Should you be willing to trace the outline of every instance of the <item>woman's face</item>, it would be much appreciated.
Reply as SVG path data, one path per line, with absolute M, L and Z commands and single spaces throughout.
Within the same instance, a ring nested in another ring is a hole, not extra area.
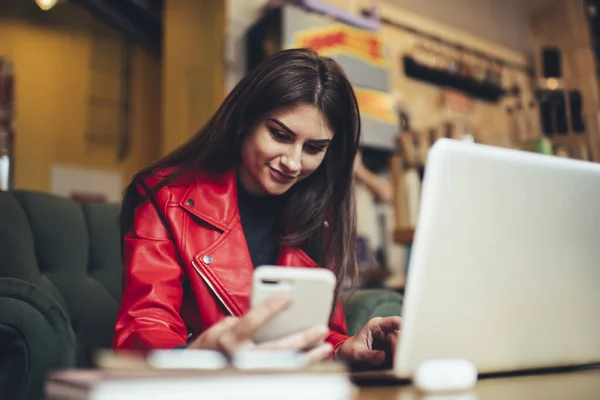
M 240 171 L 240 180 L 248 192 L 254 195 L 281 195 L 290 189 L 293 185 L 309 176 L 319 167 L 323 160 L 327 149 L 333 137 L 333 133 L 326 120 L 319 110 L 314 105 L 301 105 L 293 107 L 275 110 L 254 126 L 244 141 L 241 152 L 242 164 Z

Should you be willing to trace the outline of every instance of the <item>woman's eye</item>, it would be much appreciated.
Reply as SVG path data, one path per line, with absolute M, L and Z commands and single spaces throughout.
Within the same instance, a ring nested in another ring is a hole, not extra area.
M 311 145 L 307 145 L 306 144 L 305 149 L 309 154 L 316 154 L 324 151 L 324 147 L 323 146 Z
M 272 136 L 275 140 L 283 142 L 288 140 L 288 136 L 284 133 L 276 129 L 271 128 L 269 129 Z

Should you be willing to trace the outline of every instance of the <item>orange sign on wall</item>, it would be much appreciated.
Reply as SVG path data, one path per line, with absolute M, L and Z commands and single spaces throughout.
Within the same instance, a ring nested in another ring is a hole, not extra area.
M 371 31 L 358 29 L 344 24 L 334 24 L 325 27 L 313 28 L 295 33 L 295 42 L 292 47 L 297 47 L 310 48 L 318 52 L 323 55 L 329 56 L 339 54 L 346 54 L 353 56 L 378 67 L 385 68 L 388 66 L 384 51 L 384 43 L 378 34 Z
M 393 107 L 393 99 L 390 93 L 369 89 L 355 87 L 354 89 L 361 114 L 362 114 L 380 122 L 391 124 L 398 124 L 399 121 Z

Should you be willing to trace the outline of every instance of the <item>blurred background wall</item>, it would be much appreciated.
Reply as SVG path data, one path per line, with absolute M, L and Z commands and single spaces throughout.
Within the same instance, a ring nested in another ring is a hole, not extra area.
M 11 152 L 14 189 L 25 189 L 118 202 L 122 191 L 134 173 L 184 142 L 205 123 L 231 89 L 247 71 L 247 30 L 261 20 L 266 0 L 4 0 L 0 1 L 0 75 L 11 69 L 15 84 L 10 124 L 15 135 Z M 420 179 L 426 166 L 427 149 L 439 137 L 444 136 L 517 149 L 531 150 L 594 161 L 599 161 L 598 38 L 600 34 L 597 0 L 322 0 L 326 4 L 357 16 L 376 5 L 382 28 L 376 33 L 386 47 L 388 84 L 383 102 L 398 119 L 396 148 L 368 153 L 364 163 L 381 190 L 393 190 L 393 200 L 385 200 L 366 186 L 357 185 L 359 232 L 374 250 L 385 246 L 388 259 L 404 260 L 390 267 L 397 272 L 404 270 L 418 213 Z M 407 58 L 438 69 L 461 64 L 469 77 L 491 70 L 501 91 L 489 98 L 410 76 L 405 63 Z M 49 11 L 43 11 L 39 5 L 57 2 Z M 5 91 L 0 77 L 0 102 Z M 551 125 L 560 119 L 558 131 Z M 0 139 L 0 161 L 4 155 Z M 407 157 L 407 150 L 418 155 Z
M 128 177 L 159 155 L 161 91 L 161 64 L 159 59 L 137 44 L 129 44 L 130 70 L 128 78 L 124 76 L 125 41 L 121 33 L 77 3 L 66 3 L 47 13 L 42 12 L 33 1 L 8 0 L 0 2 L 0 55 L 7 56 L 13 63 L 15 79 L 15 187 L 49 192 L 52 165 L 65 164 L 112 171 Z M 131 141 L 131 151 L 121 162 L 116 155 L 118 132 L 122 130 L 125 118 Z M 129 105 L 125 112 L 121 108 L 125 80 L 129 88 Z

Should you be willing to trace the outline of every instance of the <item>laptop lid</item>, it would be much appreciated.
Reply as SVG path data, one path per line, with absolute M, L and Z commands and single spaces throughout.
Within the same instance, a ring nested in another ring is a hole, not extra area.
M 441 138 L 430 150 L 422 191 L 422 203 L 412 250 L 403 309 L 403 325 L 394 363 L 397 376 L 408 378 L 420 362 L 433 358 L 448 357 L 466 358 L 475 364 L 480 374 L 568 366 L 600 362 L 600 165 L 592 163 Z

